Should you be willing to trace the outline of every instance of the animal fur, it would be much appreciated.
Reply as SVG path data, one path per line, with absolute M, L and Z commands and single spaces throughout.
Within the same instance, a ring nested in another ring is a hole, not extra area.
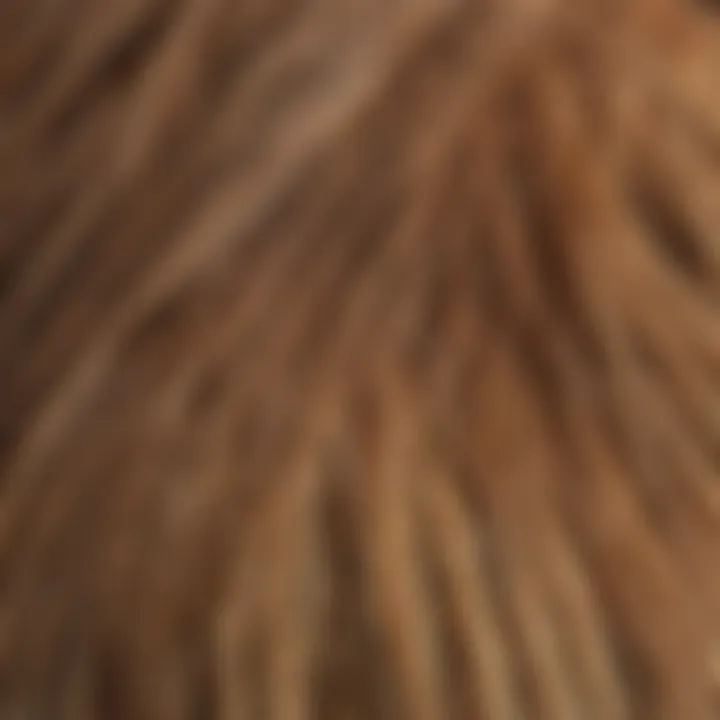
M 9 0 L 0 6 L 0 718 L 12 720 L 709 720 L 720 717 L 720 22 L 712 3 L 671 0 Z

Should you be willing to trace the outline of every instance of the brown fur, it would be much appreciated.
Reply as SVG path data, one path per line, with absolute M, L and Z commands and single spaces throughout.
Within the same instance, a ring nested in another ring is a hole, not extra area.
M 711 3 L 649 0 L 28 0 L 0 5 L 0 715 L 3 719 L 272 720 L 705 720 L 720 715 L 720 28 Z

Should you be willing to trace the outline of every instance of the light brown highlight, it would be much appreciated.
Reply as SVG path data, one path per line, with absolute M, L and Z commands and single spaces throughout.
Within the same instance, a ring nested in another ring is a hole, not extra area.
M 121 0 L 32 0 L 0 6 L 0 718 L 187 720 L 712 720 L 720 712 L 720 20 L 713 4 L 675 0 Z

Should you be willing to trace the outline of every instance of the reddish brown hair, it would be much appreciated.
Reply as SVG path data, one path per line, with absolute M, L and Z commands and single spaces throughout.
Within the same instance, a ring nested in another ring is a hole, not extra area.
M 711 5 L 677 0 L 20 0 L 0 6 L 0 717 L 9 719 L 207 720 L 704 720 L 720 713 L 720 27 Z

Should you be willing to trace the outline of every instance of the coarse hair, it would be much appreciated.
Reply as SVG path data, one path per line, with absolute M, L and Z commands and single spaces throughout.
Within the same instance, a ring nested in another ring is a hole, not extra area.
M 702 720 L 720 717 L 720 17 L 712 3 L 668 0 L 9 0 L 0 5 L 0 718 L 13 720 Z

